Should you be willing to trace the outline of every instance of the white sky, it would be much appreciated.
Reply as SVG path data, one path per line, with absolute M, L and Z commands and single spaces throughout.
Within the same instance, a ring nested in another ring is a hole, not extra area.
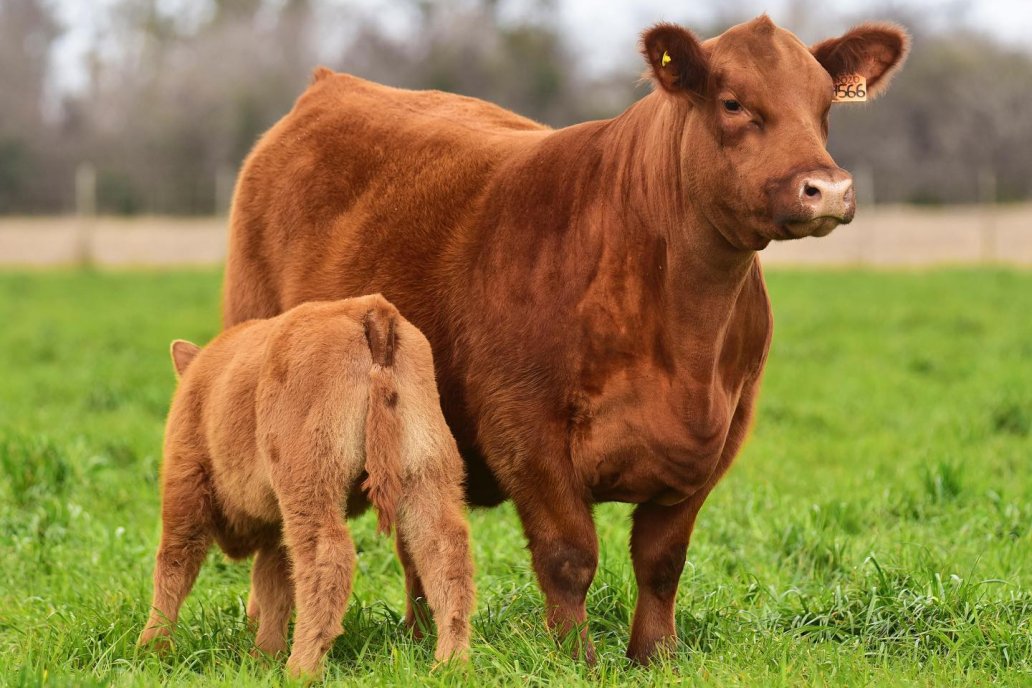
M 824 37 L 812 35 L 791 15 L 792 0 L 647 0 L 557 0 L 561 23 L 587 65 L 596 70 L 626 65 L 635 53 L 638 33 L 650 24 L 662 20 L 677 21 L 689 27 L 714 22 L 721 7 L 727 13 L 756 15 L 766 11 L 778 23 L 799 34 L 804 41 L 814 41 Z M 864 9 L 873 4 L 888 4 L 909 12 L 915 12 L 933 26 L 955 16 L 971 27 L 994 35 L 1009 43 L 1032 47 L 1032 0 L 893 0 L 872 3 L 868 0 L 794 0 L 799 4 L 829 12 L 838 28 L 845 30 L 851 20 L 879 18 Z M 103 31 L 97 24 L 97 8 L 114 5 L 119 0 L 51 0 L 68 31 L 57 46 L 53 57 L 57 91 L 76 89 L 84 80 L 82 57 L 94 32 Z M 339 5 L 365 9 L 383 15 L 386 24 L 403 25 L 405 14 L 399 3 L 388 0 L 332 0 Z M 158 0 L 181 16 L 200 18 L 206 5 L 195 0 Z M 521 0 L 511 0 L 506 5 L 518 12 Z

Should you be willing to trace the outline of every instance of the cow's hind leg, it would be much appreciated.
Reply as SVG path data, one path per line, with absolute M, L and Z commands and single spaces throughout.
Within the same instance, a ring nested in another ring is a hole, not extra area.
M 167 644 L 167 639 L 178 618 L 181 605 L 194 583 L 204 558 L 213 540 L 214 519 L 210 485 L 204 472 L 198 468 L 176 473 L 170 470 L 167 474 L 162 507 L 162 534 L 156 558 L 153 599 L 148 620 L 138 642 L 141 646 L 153 642 L 160 648 Z
M 297 617 L 292 650 L 287 665 L 290 675 L 315 677 L 320 673 L 322 660 L 341 631 L 342 620 L 351 589 L 356 555 L 355 548 L 343 518 L 339 488 L 321 482 L 298 494 L 287 497 L 280 493 L 285 541 L 292 557 Z
M 432 616 L 427 601 L 423 584 L 415 562 L 403 538 L 399 536 L 396 540 L 396 550 L 405 575 L 406 602 L 405 625 L 409 628 L 416 639 L 422 638 L 432 623 Z
M 254 244 L 258 239 L 252 236 L 247 225 L 234 217 L 230 231 L 230 249 L 227 260 L 223 286 L 223 324 L 226 329 L 245 320 L 272 317 L 282 312 L 272 279 L 264 266 L 254 256 Z
M 405 496 L 399 511 L 398 536 L 401 544 L 411 556 L 415 572 L 425 589 L 425 594 L 437 626 L 438 636 L 435 657 L 438 661 L 468 658 L 470 636 L 470 621 L 475 597 L 468 528 L 462 510 L 459 490 L 446 490 L 422 477 L 406 485 Z
M 269 654 L 277 654 L 286 650 L 288 624 L 294 601 L 294 590 L 288 553 L 282 544 L 276 543 L 261 548 L 257 553 L 252 571 L 251 597 L 249 601 L 249 612 L 253 603 L 257 614 L 253 618 L 257 624 L 256 649 Z

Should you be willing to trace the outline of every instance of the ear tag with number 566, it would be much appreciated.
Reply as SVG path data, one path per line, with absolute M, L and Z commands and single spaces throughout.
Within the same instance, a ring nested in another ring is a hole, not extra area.
M 856 74 L 840 76 L 834 85 L 834 89 L 833 102 L 865 102 L 867 99 L 867 88 L 866 77 Z

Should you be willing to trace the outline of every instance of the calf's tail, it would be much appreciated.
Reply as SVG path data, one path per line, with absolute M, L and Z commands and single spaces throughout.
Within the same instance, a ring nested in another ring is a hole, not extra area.
M 378 528 L 380 532 L 389 533 L 394 523 L 402 485 L 401 446 L 401 426 L 398 411 L 398 393 L 394 362 L 396 339 L 397 312 L 388 302 L 380 300 L 364 317 L 365 334 L 372 358 L 370 373 L 369 400 L 365 428 L 366 479 L 362 486 L 378 514 Z

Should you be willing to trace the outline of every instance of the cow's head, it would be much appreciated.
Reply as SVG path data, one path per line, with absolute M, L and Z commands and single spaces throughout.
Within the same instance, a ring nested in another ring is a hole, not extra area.
M 851 175 L 837 166 L 827 151 L 828 121 L 836 81 L 851 74 L 866 77 L 868 99 L 882 94 L 908 53 L 909 39 L 904 29 L 890 23 L 861 24 L 843 35 L 807 48 L 795 35 L 776 26 L 766 15 L 732 28 L 720 36 L 700 43 L 690 31 L 673 24 L 660 24 L 643 33 L 642 49 L 662 96 L 670 99 L 686 117 L 678 146 L 682 154 L 681 171 L 686 193 L 732 244 L 744 248 L 762 248 L 771 240 L 825 235 L 854 217 L 855 201 Z

